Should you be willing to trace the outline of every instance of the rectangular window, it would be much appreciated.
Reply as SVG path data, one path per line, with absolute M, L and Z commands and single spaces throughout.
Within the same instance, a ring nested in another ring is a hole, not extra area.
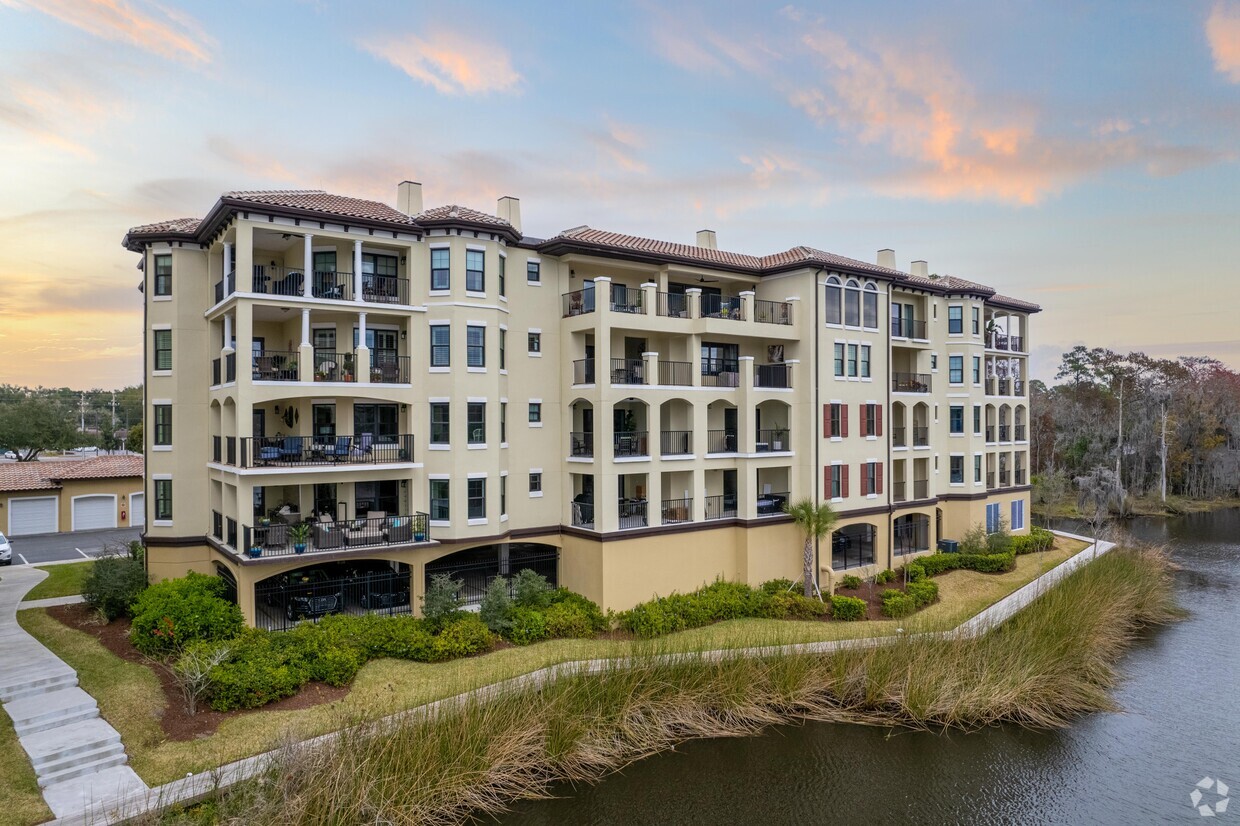
M 932 353 L 930 357 L 930 363 L 932 372 L 938 370 L 937 354 Z
M 467 367 L 485 367 L 485 327 L 473 326 L 467 326 Z
M 466 250 L 466 290 L 474 292 L 485 292 L 485 257 L 483 252 L 478 250 Z
M 845 288 L 844 294 L 845 322 L 845 326 L 860 326 L 861 321 L 860 306 L 860 290 L 853 287 Z
M 532 354 L 537 353 L 541 353 L 541 333 L 536 333 L 530 332 L 527 337 L 527 351 Z
M 450 403 L 435 402 L 430 404 L 430 444 L 450 444 Z
M 974 482 L 978 484 L 982 483 L 983 463 L 983 458 L 980 454 L 974 456 Z
M 961 384 L 964 382 L 963 373 L 963 356 L 954 355 L 949 357 L 949 383 L 954 384 Z
M 429 483 L 430 513 L 430 519 L 437 521 L 450 521 L 450 480 L 444 479 L 432 479 Z
M 834 325 L 838 325 L 842 323 L 841 307 L 842 295 L 842 289 L 838 284 L 838 280 L 832 277 L 829 281 L 825 289 L 825 296 L 826 318 L 825 323 Z
M 950 457 L 950 482 L 953 484 L 963 484 L 964 480 L 964 456 L 954 455 Z
M 500 296 L 506 296 L 506 256 L 500 255 L 498 263 L 498 292 Z
M 869 462 L 862 465 L 862 486 L 864 495 L 871 495 L 877 493 L 877 463 L 873 462 Z
M 867 328 L 874 329 L 878 329 L 878 296 L 876 291 L 867 286 L 866 290 L 863 293 L 863 326 Z
M 154 518 L 158 520 L 169 520 L 173 519 L 172 496 L 172 480 L 164 479 L 154 480 L 155 510 Z
M 172 405 L 154 405 L 154 445 L 163 446 L 172 446 Z
M 154 330 L 153 334 L 154 342 L 154 370 L 172 370 L 172 330 Z
M 540 267 L 540 262 L 530 261 L 527 264 L 527 282 L 534 283 L 540 283 L 541 278 Z
M 847 373 L 849 377 L 856 377 L 859 375 L 858 370 L 858 345 L 852 344 L 847 345 Z
M 499 370 L 506 370 L 506 330 L 499 328 L 498 333 L 499 363 Z
M 980 334 L 980 308 L 976 307 L 971 307 L 971 329 L 972 335 L 976 336 Z
M 869 436 L 875 436 L 880 435 L 878 431 L 877 415 L 878 405 L 876 404 L 868 403 L 862 406 L 862 412 L 864 419 L 862 423 L 862 435 Z
M 506 414 L 507 406 L 507 402 L 500 402 L 499 409 L 499 414 L 500 440 L 501 444 L 507 444 L 507 435 L 506 422 L 507 418 Z
M 949 334 L 963 334 L 963 307 L 960 305 L 949 305 L 948 310 L 948 328 Z
M 486 479 L 469 479 L 467 483 L 468 519 L 486 519 Z
M 871 349 L 870 345 L 861 345 L 860 350 L 860 374 L 862 378 L 870 378 L 871 374 L 870 357 Z
M 982 431 L 982 407 L 979 405 L 973 405 L 973 431 L 974 435 L 981 435 Z
M 950 433 L 954 435 L 964 433 L 964 407 L 954 405 L 949 408 L 949 421 Z
M 843 416 L 844 405 L 840 403 L 831 403 L 830 408 L 829 421 L 830 427 L 829 436 L 845 436 Z
M 170 296 L 172 292 L 172 255 L 154 255 L 154 296 Z
M 528 417 L 528 421 L 531 423 L 541 423 L 541 403 L 529 402 Z
M 832 465 L 830 468 L 830 497 L 834 499 L 842 497 L 842 475 L 843 465 Z
M 999 530 L 1001 521 L 1001 503 L 990 503 L 986 505 L 986 530 L 988 534 L 997 532 Z
M 838 377 L 845 377 L 845 345 L 842 343 L 835 343 L 834 348 L 834 375 Z
M 469 444 L 485 444 L 486 440 L 485 411 L 486 407 L 485 403 L 478 403 L 470 402 L 467 406 L 467 440 Z
M 529 475 L 529 493 L 540 493 L 542 490 L 542 476 L 541 472 L 531 472 Z
M 977 356 L 972 356 L 972 383 L 976 385 L 981 385 L 981 357 Z
M 431 367 L 450 367 L 450 327 L 446 325 L 434 325 L 430 327 L 431 351 Z
M 431 289 L 436 291 L 449 290 L 451 285 L 450 274 L 450 249 L 446 248 L 431 249 Z
M 1011 512 L 1010 529 L 1014 531 L 1023 529 L 1025 527 L 1024 510 L 1024 500 L 1015 500 L 1011 502 Z
M 507 481 L 508 477 L 502 475 L 500 478 L 500 516 L 507 516 Z

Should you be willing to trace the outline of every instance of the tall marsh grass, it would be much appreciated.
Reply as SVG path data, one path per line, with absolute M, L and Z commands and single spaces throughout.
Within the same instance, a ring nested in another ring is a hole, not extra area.
M 349 726 L 327 747 L 290 746 L 282 751 L 262 776 L 185 812 L 165 813 L 162 821 L 262 824 L 449 824 L 504 810 L 510 801 L 544 796 L 555 781 L 593 782 L 628 763 L 692 738 L 751 735 L 772 724 L 812 720 L 966 730 L 1005 721 L 1038 728 L 1063 727 L 1083 713 L 1114 708 L 1108 693 L 1118 679 L 1115 662 L 1141 628 L 1171 621 L 1181 615 L 1172 591 L 1171 564 L 1160 550 L 1117 550 L 1078 571 L 1000 627 L 978 637 L 909 634 L 905 639 L 827 654 L 780 653 L 763 656 L 661 655 L 656 648 L 623 662 L 606 664 L 594 673 L 572 672 L 539 687 L 509 687 L 484 698 L 441 704 L 431 712 L 406 714 L 397 722 Z

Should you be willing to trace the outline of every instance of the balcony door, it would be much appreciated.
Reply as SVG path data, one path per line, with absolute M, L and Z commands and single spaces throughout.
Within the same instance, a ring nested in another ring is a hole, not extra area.
M 385 481 L 359 482 L 355 484 L 355 516 L 359 518 L 366 517 L 371 511 L 382 512 L 387 515 L 397 515 L 400 509 L 399 496 L 399 482 L 395 480 L 383 480 Z
M 339 519 L 337 487 L 336 483 L 322 483 L 314 485 L 314 501 L 313 506 L 315 515 L 322 514 L 327 514 L 333 519 Z
M 368 328 L 366 332 L 366 345 L 371 351 L 371 364 L 375 366 L 395 363 L 398 352 L 398 331 L 393 329 L 378 329 Z M 355 349 L 358 345 L 359 337 L 359 330 L 355 327 L 353 333 L 353 338 Z
M 335 404 L 313 404 L 312 411 L 313 434 L 317 441 L 331 441 L 336 433 Z
M 373 443 L 383 443 L 392 444 L 396 442 L 399 433 L 398 414 L 398 404 L 354 404 L 354 436 L 356 440 L 367 434 Z

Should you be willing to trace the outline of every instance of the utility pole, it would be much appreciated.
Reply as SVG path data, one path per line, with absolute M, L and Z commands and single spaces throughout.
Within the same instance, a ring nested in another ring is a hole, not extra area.
M 80 395 L 80 432 L 85 433 L 85 394 L 83 391 Z
M 117 428 L 116 407 L 116 393 L 112 390 L 111 397 L 111 420 L 108 435 L 107 445 L 114 446 L 115 432 Z

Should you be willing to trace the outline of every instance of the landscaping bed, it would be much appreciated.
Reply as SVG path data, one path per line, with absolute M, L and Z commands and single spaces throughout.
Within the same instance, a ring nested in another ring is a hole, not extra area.
M 48 577 L 36 584 L 23 598 L 27 601 L 76 595 L 83 593 L 83 583 L 94 567 L 94 560 L 64 564 L 41 566 L 35 567 L 48 573 Z

